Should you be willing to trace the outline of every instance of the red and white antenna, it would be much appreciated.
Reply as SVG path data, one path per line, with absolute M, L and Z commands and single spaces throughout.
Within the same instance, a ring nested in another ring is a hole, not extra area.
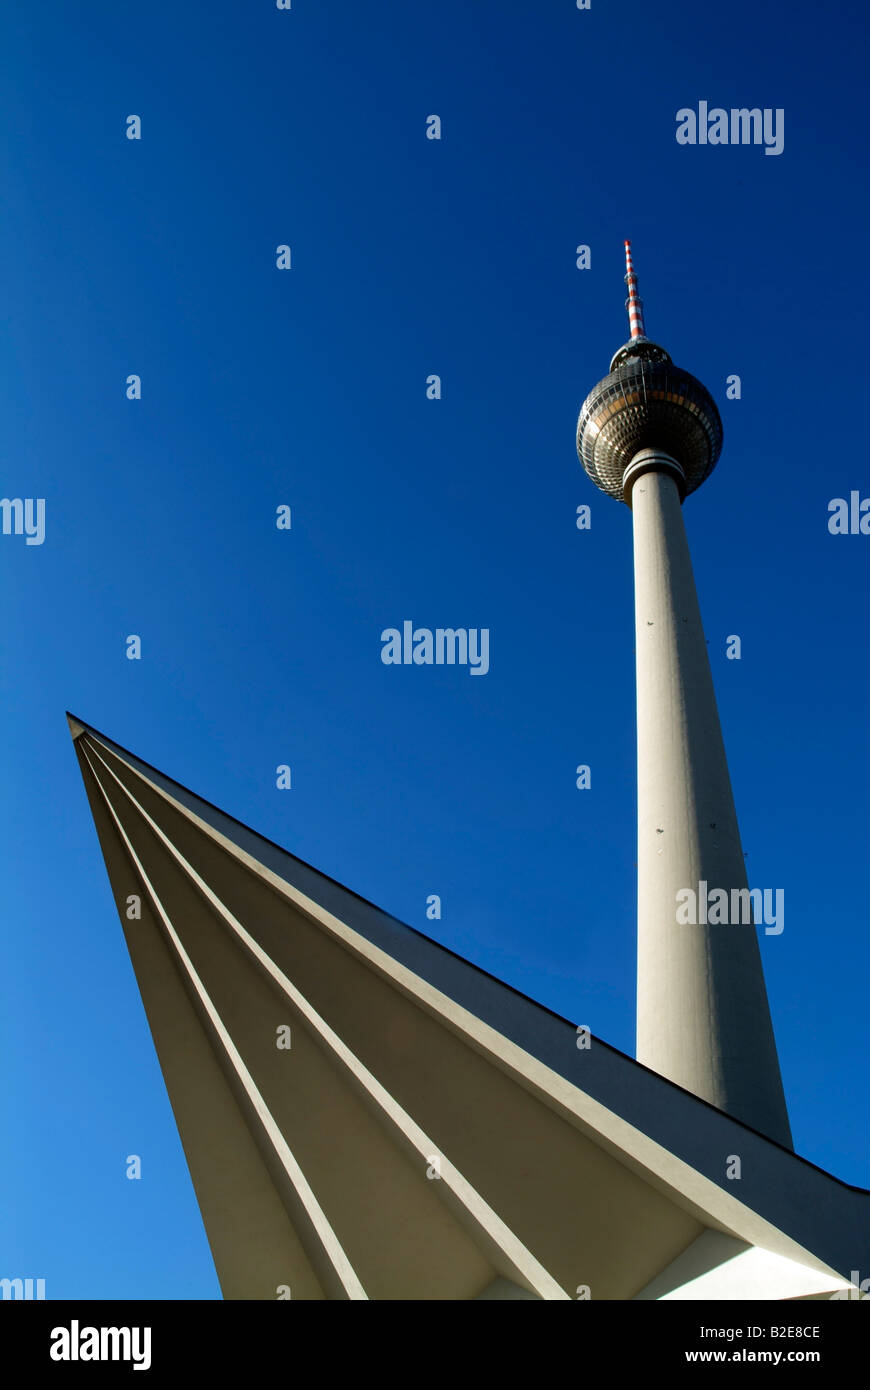
M 629 292 L 629 297 L 625 304 L 628 311 L 630 327 L 630 335 L 632 340 L 646 336 L 643 317 L 643 305 L 637 291 L 637 279 L 633 266 L 631 255 L 631 245 L 630 240 L 625 241 L 626 274 L 625 279 Z

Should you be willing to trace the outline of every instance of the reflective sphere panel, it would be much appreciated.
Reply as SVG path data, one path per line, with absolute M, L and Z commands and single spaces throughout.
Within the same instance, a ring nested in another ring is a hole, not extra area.
M 687 494 L 695 489 L 709 476 L 719 456 L 722 444 L 722 425 L 718 410 L 706 388 L 694 376 L 671 363 L 631 356 L 594 387 L 581 407 L 577 430 L 577 451 L 586 472 L 601 490 L 622 501 L 623 497 L 623 476 L 632 459 L 642 448 L 661 449 L 677 460 L 685 472 Z

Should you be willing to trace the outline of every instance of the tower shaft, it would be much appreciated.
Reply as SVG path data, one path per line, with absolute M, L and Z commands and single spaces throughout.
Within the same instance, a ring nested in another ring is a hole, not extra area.
M 747 876 L 673 461 L 663 454 L 661 470 L 642 471 L 631 490 L 634 538 L 636 625 L 638 768 L 638 923 L 637 1060 L 790 1148 L 791 1137 L 755 926 L 748 924 L 707 925 L 697 910 L 695 924 L 677 922 L 678 892 L 691 889 L 698 901 L 705 888 L 728 891 L 747 889 Z

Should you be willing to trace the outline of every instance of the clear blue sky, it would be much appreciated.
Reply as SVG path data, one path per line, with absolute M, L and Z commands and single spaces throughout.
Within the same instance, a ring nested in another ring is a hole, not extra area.
M 621 241 L 632 237 L 649 332 L 710 388 L 723 414 L 726 444 L 717 470 L 685 510 L 752 886 L 785 889 L 785 932 L 761 943 L 797 1151 L 847 1181 L 870 1188 L 868 992 L 868 537 L 828 534 L 828 500 L 870 488 L 864 445 L 867 11 L 857 4 L 692 3 L 448 0 L 435 7 L 403 0 L 295 0 L 289 13 L 269 1 L 74 5 L 7 5 L 1 21 L 2 125 L 0 495 L 46 499 L 45 543 L 0 535 L 2 767 L 3 1034 L 2 1275 L 45 1277 L 48 1297 L 216 1297 L 220 1294 L 63 716 L 66 708 L 307 861 L 622 1050 L 634 1052 L 635 935 L 634 677 L 630 514 L 587 482 L 573 447 L 578 406 L 627 335 Z M 488 627 L 492 669 L 383 666 L 379 633 L 407 619 L 420 626 Z M 707 104 L 784 109 L 784 149 L 677 145 L 675 112 Z M 426 924 L 429 893 L 442 895 L 444 919 Z M 142 1181 L 125 1179 L 127 1154 L 142 1155 Z M 142 375 L 142 401 L 125 399 L 128 374 Z M 124 138 L 128 114 L 142 117 L 142 141 Z M 724 399 L 728 374 L 741 375 L 742 400 Z M 577 764 L 591 765 L 592 790 L 575 789 Z M 428 374 L 442 375 L 443 399 L 426 400 Z M 742 660 L 725 660 L 727 635 L 742 637 Z M 292 531 L 274 528 L 280 503 L 292 506 Z M 280 763 L 292 765 L 293 790 L 275 788 Z M 141 635 L 142 661 L 126 659 L 125 638 Z M 592 504 L 591 531 L 574 526 L 579 504 Z M 292 271 L 275 268 L 280 243 L 292 246 Z M 424 137 L 431 113 L 444 122 L 441 142 Z M 591 270 L 574 266 L 579 243 L 591 245 Z

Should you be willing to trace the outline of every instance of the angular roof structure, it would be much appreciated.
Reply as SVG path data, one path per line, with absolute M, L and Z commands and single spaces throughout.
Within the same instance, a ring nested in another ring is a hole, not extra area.
M 67 716 L 111 884 L 224 1296 L 230 1299 L 650 1299 L 829 1298 L 853 1289 L 857 1271 L 870 1269 L 870 1192 L 850 1187 L 553 1013 L 386 913 L 206 802 L 73 716 Z

